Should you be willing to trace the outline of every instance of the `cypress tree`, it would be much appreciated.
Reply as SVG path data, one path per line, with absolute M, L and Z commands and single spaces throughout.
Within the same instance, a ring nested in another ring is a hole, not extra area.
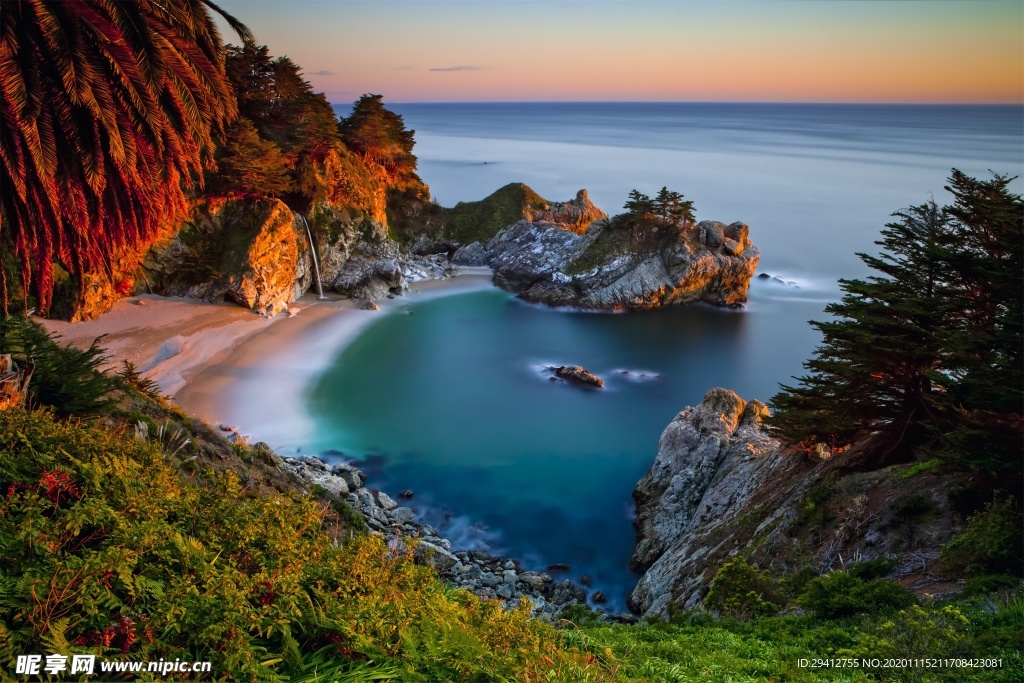
M 893 214 L 898 220 L 887 225 L 878 244 L 884 250 L 877 256 L 857 254 L 866 264 L 883 275 L 840 281 L 843 299 L 826 307 L 833 320 L 810 323 L 824 334 L 823 342 L 805 366 L 812 374 L 798 378 L 798 386 L 786 386 L 773 400 L 776 410 L 772 423 L 788 440 L 808 446 L 822 440 L 836 450 L 867 434 L 879 433 L 879 456 L 883 461 L 902 454 L 922 438 L 922 425 L 933 411 L 937 392 L 932 382 L 943 358 L 938 339 L 950 303 L 943 283 L 948 279 L 945 245 L 950 237 L 950 223 L 933 201 Z
M 782 438 L 808 448 L 818 441 L 829 444 L 834 452 L 855 441 L 870 439 L 869 455 L 876 466 L 924 451 L 992 474 L 1020 474 L 1024 407 L 1024 211 L 1020 196 L 1009 192 L 1010 177 L 995 175 L 989 180 L 975 180 L 954 169 L 947 187 L 955 203 L 940 210 L 933 202 L 893 214 L 898 220 L 887 225 L 878 244 L 884 249 L 878 256 L 857 255 L 879 275 L 840 282 L 844 297 L 825 309 L 834 319 L 812 323 L 825 337 L 795 386 L 784 385 L 773 401 L 776 411 L 771 422 Z

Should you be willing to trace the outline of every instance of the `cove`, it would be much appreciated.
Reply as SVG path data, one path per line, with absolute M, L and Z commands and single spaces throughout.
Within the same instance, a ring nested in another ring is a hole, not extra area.
M 549 309 L 521 302 L 497 288 L 396 306 L 354 339 L 311 387 L 307 407 L 314 424 L 312 450 L 356 460 L 371 477 L 369 484 L 392 493 L 412 488 L 418 516 L 462 548 L 480 547 L 520 560 L 527 569 L 542 570 L 550 563 L 568 563 L 573 579 L 585 574 L 609 597 L 608 609 L 621 610 L 635 580 L 627 569 L 633 546 L 631 490 L 653 461 L 662 430 L 681 408 L 696 404 L 713 385 L 731 388 L 748 398 L 770 399 L 781 380 L 796 372 L 816 338 L 805 322 L 823 304 L 794 296 L 802 290 L 782 290 L 760 282 L 752 290 L 750 310 L 741 312 L 696 305 L 625 314 L 598 314 Z M 578 363 L 606 379 L 603 391 L 550 381 L 546 366 Z

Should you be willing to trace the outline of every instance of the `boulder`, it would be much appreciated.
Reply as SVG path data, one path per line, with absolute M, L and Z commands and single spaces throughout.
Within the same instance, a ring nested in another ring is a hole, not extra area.
M 700 223 L 703 227 L 703 242 L 708 248 L 713 250 L 721 247 L 725 239 L 723 226 L 721 223 L 713 221 L 708 221 Z
M 734 222 L 726 227 L 724 231 L 725 237 L 734 240 L 742 245 L 748 241 L 749 233 L 749 226 L 741 222 Z
M 341 478 L 345 481 L 350 490 L 354 491 L 364 486 L 366 481 L 366 476 L 356 468 L 350 465 L 342 463 L 334 464 L 331 470 L 332 474 Z
M 603 388 L 604 382 L 601 378 L 588 371 L 580 366 L 560 366 L 554 368 L 555 375 L 560 378 L 578 384 Z
M 258 200 L 244 199 L 207 202 L 196 206 L 189 221 L 173 235 L 151 246 L 142 259 L 137 284 L 156 294 L 197 298 L 210 301 L 227 300 L 262 313 L 275 314 L 284 310 L 295 295 L 295 282 L 299 272 L 300 250 L 307 242 L 304 236 L 300 238 L 300 218 L 278 199 L 267 198 Z
M 414 546 L 414 559 L 421 564 L 429 564 L 435 567 L 441 572 L 446 572 L 455 567 L 459 561 L 457 557 L 441 546 L 425 541 L 421 541 Z
M 404 524 L 413 523 L 415 515 L 412 509 L 407 507 L 397 507 L 391 511 L 391 518 L 398 524 Z
M 385 298 L 389 294 L 401 294 L 408 290 L 408 283 L 400 266 L 395 260 L 374 258 L 358 255 L 345 264 L 331 285 L 332 290 L 347 297 L 371 300 Z

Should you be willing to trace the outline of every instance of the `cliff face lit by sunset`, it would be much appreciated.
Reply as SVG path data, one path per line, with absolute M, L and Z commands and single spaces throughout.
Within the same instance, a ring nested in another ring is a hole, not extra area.
M 968 103 L 1021 103 L 1024 99 L 1024 9 L 1018 2 L 610 2 L 574 1 L 558 3 L 512 2 L 326 2 L 252 3 L 235 0 L 224 6 L 245 13 L 263 40 L 276 52 L 289 54 L 307 68 L 306 76 L 334 102 L 347 102 L 366 92 L 386 92 L 392 101 L 732 101 Z

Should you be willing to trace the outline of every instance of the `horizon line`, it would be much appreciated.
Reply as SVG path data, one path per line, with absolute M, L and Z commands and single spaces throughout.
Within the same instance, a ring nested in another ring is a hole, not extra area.
M 1024 112 L 1024 101 L 1018 102 L 901 102 L 879 101 L 769 101 L 747 100 L 395 100 L 388 103 L 393 104 L 690 104 L 711 105 L 732 104 L 755 105 L 820 105 L 843 106 L 938 106 L 961 107 L 979 106 L 992 107 L 1020 107 Z M 332 106 L 351 106 L 351 102 L 332 102 Z

